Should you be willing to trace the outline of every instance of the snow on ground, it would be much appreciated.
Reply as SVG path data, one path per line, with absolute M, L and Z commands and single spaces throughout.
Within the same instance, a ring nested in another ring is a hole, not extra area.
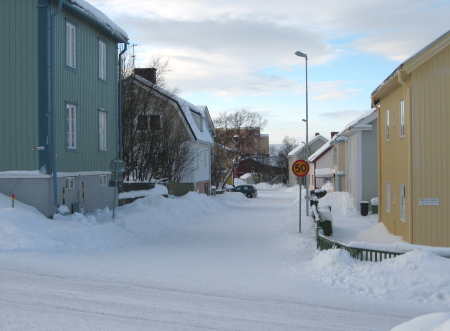
M 314 223 L 311 217 L 306 217 L 304 199 L 302 207 L 301 233 L 299 235 L 299 187 L 290 188 L 263 183 L 257 185 L 259 198 L 249 199 L 239 193 L 227 193 L 213 197 L 191 193 L 179 198 L 165 198 L 160 194 L 168 194 L 164 186 L 143 193 L 130 193 L 130 196 L 145 196 L 130 204 L 117 208 L 114 220 L 110 209 L 98 210 L 87 215 L 75 214 L 67 216 L 57 215 L 51 220 L 46 218 L 35 209 L 16 201 L 13 210 L 10 198 L 0 194 L 0 257 L 4 263 L 9 263 L 11 271 L 33 267 L 38 269 L 32 272 L 60 275 L 64 279 L 77 272 L 91 286 L 96 286 L 93 279 L 108 276 L 115 280 L 119 278 L 137 286 L 143 283 L 171 289 L 177 293 L 205 293 L 212 298 L 245 296 L 248 302 L 267 302 L 273 310 L 275 296 L 285 305 L 294 301 L 303 306 L 302 311 L 311 309 L 306 303 L 336 309 L 343 301 L 345 307 L 349 307 L 340 323 L 348 323 L 348 329 L 381 329 L 373 325 L 366 325 L 371 318 L 362 311 L 352 317 L 353 311 L 364 303 L 375 311 L 397 307 L 397 315 L 370 322 L 394 326 L 405 320 L 405 316 L 416 317 L 414 310 L 423 315 L 434 312 L 450 311 L 450 260 L 434 254 L 432 250 L 404 243 L 401 238 L 390 235 L 382 224 L 377 224 L 377 215 L 361 216 L 352 206 L 351 195 L 341 192 L 331 192 L 319 201 L 320 206 L 331 205 L 335 240 L 356 246 L 374 245 L 407 251 L 405 255 L 377 263 L 356 261 L 344 250 L 316 251 Z M 448 314 L 431 314 L 410 322 L 423 328 L 410 328 L 408 323 L 399 326 L 394 330 L 449 330 L 450 318 Z M 14 288 L 15 274 L 11 274 L 10 292 L 3 293 L 16 303 L 4 310 L 4 316 L 8 315 L 9 324 L 0 325 L 3 329 L 20 330 L 14 323 L 14 316 L 23 316 L 20 312 L 25 307 L 14 301 L 18 292 Z M 261 329 L 284 329 L 266 321 L 259 328 L 254 320 L 265 319 L 252 312 L 247 325 Z M 303 328 L 286 316 L 270 322 L 290 324 L 295 329 L 313 329 L 311 324 L 303 324 Z M 329 321 L 325 329 L 347 329 L 337 322 Z M 233 323 L 222 321 L 226 330 L 233 329 Z M 40 291 L 31 285 L 25 285 L 34 293 Z M 23 300 L 25 305 L 30 305 L 28 293 Z M 321 319 L 311 310 L 309 318 Z M 138 325 L 130 325 L 124 330 L 133 330 Z M 240 310 L 236 310 L 234 318 L 240 318 Z M 0 300 L 0 308 L 9 302 Z M 175 305 L 175 301 L 167 302 L 167 307 Z M 216 304 L 222 304 L 222 299 L 214 299 Z M 149 304 L 134 298 L 144 306 Z M 440 254 L 449 250 L 441 249 Z M 250 309 L 250 304 L 244 310 Z
M 115 219 L 112 218 L 111 211 L 107 208 L 84 215 L 77 213 L 66 216 L 55 214 L 52 220 L 45 217 L 34 208 L 16 201 L 15 208 L 11 208 L 11 199 L 0 193 L 0 250 L 31 250 L 64 252 L 107 250 L 135 243 L 147 238 L 158 236 L 163 232 L 203 215 L 211 215 L 226 208 L 222 200 L 246 202 L 246 198 L 241 194 L 227 194 L 226 198 L 212 199 L 206 196 L 191 192 L 180 198 L 166 198 L 161 195 L 167 193 L 167 188 L 158 184 L 155 189 L 150 190 L 140 193 L 134 192 L 122 193 L 123 197 L 129 197 L 144 196 L 131 204 L 117 208 Z M 150 223 L 148 215 L 153 215 Z
M 429 314 L 415 318 L 410 321 L 404 323 L 392 329 L 392 331 L 446 331 L 450 330 L 450 313 L 436 313 L 432 314 Z
M 390 259 L 375 263 L 358 261 L 350 257 L 349 253 L 343 250 L 335 249 L 324 251 L 316 251 L 313 258 L 304 263 L 313 278 L 328 287 L 337 288 L 348 293 L 398 301 L 407 301 L 439 306 L 450 308 L 450 260 L 434 254 L 433 251 L 449 253 L 449 248 L 436 249 L 422 246 L 405 244 L 401 237 L 391 235 L 382 223 L 377 223 L 377 215 L 361 216 L 352 206 L 353 202 L 350 194 L 343 192 L 333 192 L 320 199 L 319 206 L 328 205 L 332 207 L 333 224 L 333 235 L 332 239 L 354 247 L 373 247 L 392 252 L 399 251 L 398 247 L 403 247 L 405 254 L 396 258 Z M 310 218 L 305 218 L 302 225 L 304 237 L 291 232 L 286 242 L 291 242 L 291 247 L 302 251 L 307 248 L 311 249 L 311 243 L 307 238 L 314 235 L 313 222 Z M 298 222 L 298 197 L 291 209 L 290 217 L 286 222 Z M 355 240 L 367 242 L 353 242 Z

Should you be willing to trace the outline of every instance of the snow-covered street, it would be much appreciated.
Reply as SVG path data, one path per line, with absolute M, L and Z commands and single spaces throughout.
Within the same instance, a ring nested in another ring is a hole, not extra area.
M 450 283 L 437 279 L 437 285 L 429 282 L 417 301 L 406 294 L 408 288 L 399 290 L 398 298 L 382 277 L 383 272 L 389 277 L 393 269 L 402 275 L 397 266 L 384 265 L 379 274 L 374 273 L 375 263 L 353 261 L 334 266 L 347 259 L 334 252 L 316 253 L 312 220 L 304 218 L 302 234 L 298 234 L 298 188 L 258 185 L 258 198 L 248 199 L 238 192 L 212 197 L 191 193 L 182 198 L 168 199 L 158 196 L 150 196 L 118 209 L 116 220 L 109 219 L 110 212 L 105 211 L 87 218 L 77 215 L 50 221 L 24 209 L 13 210 L 0 204 L 0 330 L 342 330 L 389 330 L 402 323 L 425 314 L 448 311 L 450 306 Z M 427 268 L 441 265 L 444 273 L 450 269 L 449 260 L 429 254 L 428 259 L 442 259 Z M 352 276 L 360 281 L 355 285 L 348 283 L 353 279 L 348 270 L 362 274 Z M 379 279 L 381 290 L 376 292 L 373 277 Z M 325 263 L 321 265 L 316 258 L 320 253 Z M 356 226 L 370 227 L 370 222 Z

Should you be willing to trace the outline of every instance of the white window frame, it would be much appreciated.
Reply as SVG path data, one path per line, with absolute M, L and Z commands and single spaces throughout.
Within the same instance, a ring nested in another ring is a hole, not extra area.
M 70 68 L 75 69 L 77 68 L 77 49 L 76 45 L 77 30 L 76 26 L 72 23 L 68 21 L 66 21 L 66 66 Z
M 401 100 L 399 103 L 399 111 L 400 117 L 399 115 L 400 125 L 400 131 L 399 129 L 400 134 L 400 138 L 404 138 L 405 136 L 405 113 L 404 104 L 404 100 Z
M 66 177 L 66 184 L 65 186 L 66 190 L 75 190 L 75 186 L 76 180 L 75 182 L 75 177 Z
M 406 222 L 406 186 L 403 184 L 401 184 L 400 187 L 400 219 L 402 222 Z
M 386 141 L 389 141 L 390 139 L 390 130 L 389 126 L 390 122 L 389 115 L 390 111 L 388 110 L 386 110 L 385 113 L 386 118 L 385 119 L 385 129 L 387 130 L 385 130 Z
M 106 67 L 107 51 L 106 49 L 107 45 L 105 41 L 99 40 L 99 79 L 103 81 L 105 81 L 107 80 L 106 71 L 107 73 Z
M 69 149 L 77 149 L 77 106 L 73 104 L 66 104 L 66 147 Z
M 100 185 L 103 186 L 107 186 L 108 181 L 107 180 L 108 176 L 106 175 L 100 175 Z
M 386 212 L 389 213 L 390 213 L 390 206 L 391 194 L 390 181 L 386 181 Z
M 99 111 L 99 150 L 102 151 L 107 151 L 107 112 L 101 109 Z

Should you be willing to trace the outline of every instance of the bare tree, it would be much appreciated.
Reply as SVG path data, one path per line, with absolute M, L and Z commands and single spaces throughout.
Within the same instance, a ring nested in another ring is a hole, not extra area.
M 220 152 L 219 148 L 215 146 L 212 151 L 211 162 L 211 185 L 216 187 L 217 189 L 222 183 L 222 181 L 224 176 L 227 172 L 227 165 L 226 167 L 227 162 L 225 156 Z
M 175 96 L 173 91 L 169 92 L 141 77 L 133 74 L 132 61 L 128 57 L 124 72 L 129 75 L 123 80 L 122 91 L 122 122 L 123 158 L 127 164 L 126 179 L 145 181 L 154 179 L 180 182 L 191 174 L 195 169 L 195 162 L 196 152 L 191 143 L 189 134 L 186 130 L 183 122 L 178 113 L 174 100 Z M 152 59 L 151 64 L 156 70 L 156 82 L 165 85 L 164 74 L 170 70 L 168 61 L 159 57 Z
M 288 156 L 290 152 L 298 146 L 298 142 L 293 138 L 288 137 L 290 136 L 285 136 L 283 140 L 282 144 L 279 148 L 275 148 L 271 150 L 271 155 L 276 156 L 276 164 L 281 170 L 281 179 L 283 184 L 287 184 L 289 176 L 290 169 L 289 168 L 289 161 Z
M 222 189 L 224 188 L 227 181 L 239 164 L 251 155 L 257 153 L 257 148 L 255 140 L 268 122 L 259 113 L 242 110 L 229 114 L 225 112 L 221 113 L 218 118 L 214 120 L 214 125 L 217 131 L 216 137 L 217 147 L 226 160 L 229 166 L 229 170 L 222 183 Z

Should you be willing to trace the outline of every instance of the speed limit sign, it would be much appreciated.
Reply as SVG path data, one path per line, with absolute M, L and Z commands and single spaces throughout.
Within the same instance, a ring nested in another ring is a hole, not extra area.
M 298 160 L 294 162 L 292 166 L 292 172 L 298 177 L 303 177 L 307 175 L 309 171 L 309 165 L 307 161 L 303 160 Z

